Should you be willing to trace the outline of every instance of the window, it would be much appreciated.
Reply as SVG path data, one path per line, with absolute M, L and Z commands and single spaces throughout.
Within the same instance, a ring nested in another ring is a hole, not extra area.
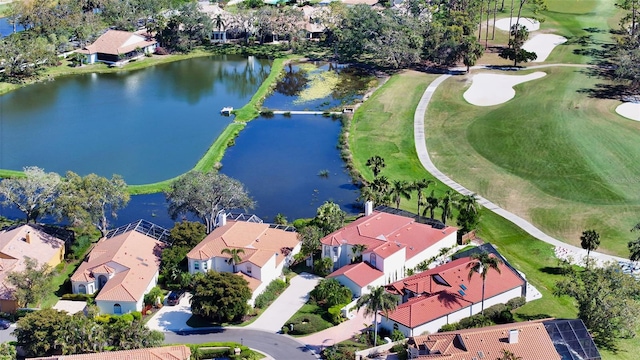
M 116 303 L 115 305 L 114 303 L 114 314 L 122 314 L 122 309 L 120 304 Z
M 371 253 L 370 256 L 370 262 L 372 266 L 376 267 L 376 255 L 373 253 Z
M 246 270 L 248 274 L 252 274 L 252 268 L 250 264 L 247 264 L 246 266 Z
M 196 261 L 195 263 L 194 261 L 194 270 L 199 270 L 200 268 L 200 263 Z
M 204 262 L 203 263 L 203 270 L 205 270 L 205 272 L 208 268 L 208 262 L 206 261 Z
M 394 323 L 393 328 L 395 330 L 399 330 L 399 326 L 398 323 Z
M 101 289 L 103 288 L 107 281 L 107 277 L 104 275 L 99 275 L 98 280 L 98 288 Z
M 80 284 L 78 287 L 78 292 L 81 294 L 86 294 L 86 286 L 84 284 Z

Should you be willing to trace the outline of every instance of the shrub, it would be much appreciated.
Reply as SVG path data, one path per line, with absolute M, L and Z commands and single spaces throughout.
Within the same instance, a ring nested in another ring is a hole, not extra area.
M 142 315 L 141 312 L 137 311 L 136 311 L 129 313 L 133 316 L 134 320 L 140 320 L 142 319 Z
M 85 302 L 89 301 L 93 299 L 94 295 L 90 294 L 65 294 L 61 296 L 61 300 L 78 301 L 85 301 Z
M 460 323 L 451 323 L 449 324 L 443 325 L 438 331 L 438 332 L 442 332 L 455 331 L 460 329 L 459 324 Z
M 285 324 L 286 327 L 290 327 L 293 323 L 293 330 L 289 329 L 289 334 L 294 335 L 305 335 L 317 332 L 325 329 L 329 327 L 320 315 L 312 314 L 305 314 Z
M 261 294 L 256 298 L 254 306 L 261 309 L 265 308 L 271 304 L 287 287 L 288 285 L 287 283 L 279 279 L 276 279 L 271 282 Z
M 199 348 L 199 352 L 202 359 L 213 359 L 221 357 L 225 357 L 232 354 L 233 350 L 229 348 Z
M 504 311 L 500 312 L 496 318 L 492 319 L 496 324 L 502 324 L 513 323 L 514 319 L 513 315 L 510 310 L 506 309 Z
M 493 325 L 492 321 L 484 315 L 478 314 L 460 320 L 459 324 L 461 329 L 478 328 Z
M 522 306 L 526 303 L 526 298 L 521 296 L 522 297 L 517 297 L 509 300 L 506 305 L 510 310 L 514 310 Z
M 266 118 L 271 118 L 275 115 L 274 114 L 273 110 L 268 109 L 264 109 L 260 111 L 260 115 Z
M 398 353 L 405 349 L 403 344 L 395 344 L 390 350 L 391 353 Z
M 504 304 L 497 304 L 485 309 L 484 310 L 484 316 L 489 319 L 490 319 L 495 322 L 497 318 L 499 318 L 501 313 L 506 310 L 508 311 L 510 309 Z
M 395 328 L 392 332 L 390 337 L 394 342 L 397 341 L 403 340 L 405 337 L 404 333 L 396 329 Z
M 339 304 L 333 306 L 328 309 L 328 312 L 330 316 L 331 322 L 335 325 L 337 325 L 344 321 L 344 316 L 343 318 L 341 309 L 347 304 Z

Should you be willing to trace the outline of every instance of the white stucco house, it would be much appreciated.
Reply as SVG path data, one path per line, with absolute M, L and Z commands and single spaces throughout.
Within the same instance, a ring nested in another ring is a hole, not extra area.
M 256 297 L 266 288 L 268 284 L 282 275 L 283 268 L 289 265 L 294 255 L 300 251 L 301 245 L 296 233 L 290 229 L 283 230 L 274 225 L 258 222 L 227 220 L 223 217 L 218 227 L 187 254 L 189 272 L 193 274 L 199 272 L 206 272 L 211 270 L 221 272 L 234 272 L 246 279 L 253 294 L 249 302 L 252 306 Z M 223 249 L 240 249 L 244 252 L 240 253 L 241 261 L 234 266 L 229 263 L 230 255 L 221 253 Z
M 463 257 L 437 267 L 409 277 L 386 286 L 387 291 L 399 297 L 401 301 L 396 310 L 389 312 L 388 317 L 383 314 L 380 326 L 390 331 L 399 330 L 407 337 L 420 335 L 425 332 L 436 333 L 443 325 L 457 322 L 462 319 L 481 312 L 482 290 L 482 279 L 480 274 L 476 274 L 469 279 L 469 270 L 474 262 L 470 257 Z M 503 262 L 499 266 L 500 272 L 489 270 L 486 279 L 484 308 L 500 303 L 505 303 L 511 299 L 522 296 L 526 296 L 526 280 L 515 270 Z
M 97 294 L 95 301 L 101 313 L 106 314 L 122 314 L 142 310 L 144 295 L 156 286 L 158 277 L 162 249 L 165 247 L 169 232 L 165 229 L 145 221 L 139 221 L 113 230 L 100 240 L 71 277 L 73 294 Z
M 419 263 L 438 255 L 441 248 L 451 248 L 457 244 L 457 228 L 445 225 L 440 222 L 422 218 L 394 209 L 383 207 L 372 210 L 372 204 L 368 202 L 365 207 L 365 215 L 353 222 L 321 239 L 322 247 L 322 256 L 332 259 L 334 273 L 328 276 L 337 278 L 342 284 L 351 288 L 354 294 L 364 294 L 369 285 L 379 285 L 388 284 L 404 278 L 407 270 L 416 267 Z M 352 265 L 355 255 L 362 255 L 362 261 L 369 265 Z M 429 224 L 421 222 L 418 219 L 429 220 Z M 360 246 L 363 250 L 354 252 Z
M 108 30 L 93 43 L 76 52 L 86 55 L 86 63 L 91 64 L 98 62 L 103 62 L 109 64 L 119 64 L 143 57 L 147 54 L 152 54 L 158 45 L 156 41 L 148 36 L 142 34 L 116 30 Z

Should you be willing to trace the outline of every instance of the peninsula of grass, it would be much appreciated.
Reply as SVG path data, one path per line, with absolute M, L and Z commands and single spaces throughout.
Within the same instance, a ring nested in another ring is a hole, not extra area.
M 366 101 L 356 112 L 351 126 L 349 140 L 355 166 L 369 181 L 374 177 L 365 164 L 367 159 L 375 154 L 385 158 L 386 167 L 380 173 L 391 180 L 407 180 L 428 179 L 436 181 L 436 194 L 441 194 L 449 188 L 437 180 L 421 166 L 416 154 L 413 133 L 413 116 L 419 100 L 429 83 L 437 76 L 409 71 L 395 75 Z M 528 303 L 516 311 L 516 320 L 526 320 L 541 317 L 576 318 L 577 310 L 571 298 L 566 297 L 556 298 L 552 293 L 556 282 L 563 278 L 558 273 L 558 261 L 554 255 L 553 246 L 536 239 L 508 221 L 485 209 L 481 211 L 481 220 L 478 233 L 479 237 L 495 245 L 510 263 L 525 274 L 529 282 L 541 292 L 542 298 Z M 602 350 L 604 360 L 632 360 L 640 350 L 640 344 L 634 339 L 620 341 L 621 352 L 614 354 Z M 415 192 L 410 200 L 403 200 L 400 208 L 415 212 L 417 207 Z M 442 124 L 426 126 L 427 134 Z M 448 140 L 441 137 L 451 137 L 451 132 L 432 141 Z M 449 155 L 439 153 L 430 149 L 430 154 L 438 156 Z M 472 162 L 467 163 L 470 170 L 477 166 Z M 456 78 L 448 80 L 465 82 L 463 78 Z M 463 161 L 467 155 L 458 154 Z M 432 99 L 431 106 L 438 103 Z M 447 92 L 440 90 L 436 94 Z

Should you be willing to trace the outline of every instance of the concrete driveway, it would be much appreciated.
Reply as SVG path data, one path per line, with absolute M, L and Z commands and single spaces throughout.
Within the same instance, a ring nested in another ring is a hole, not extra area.
M 166 300 L 165 298 L 164 306 L 156 312 L 152 318 L 147 323 L 148 329 L 157 330 L 162 332 L 173 331 L 193 329 L 185 324 L 192 315 L 190 302 L 191 294 L 187 293 L 185 295 L 177 305 L 171 306 L 166 305 Z
M 287 320 L 305 304 L 309 297 L 309 293 L 317 284 L 321 278 L 315 275 L 307 273 L 302 273 L 291 279 L 290 286 L 262 313 L 258 319 L 244 328 L 249 329 L 253 329 L 274 332 L 279 332 Z
M 325 348 L 346 340 L 361 333 L 369 325 L 373 323 L 373 316 L 364 316 L 364 309 L 360 309 L 355 317 L 340 324 L 316 333 L 303 337 L 296 338 L 304 343 L 316 352 L 319 353 Z M 381 321 L 380 317 L 378 317 L 378 321 Z

